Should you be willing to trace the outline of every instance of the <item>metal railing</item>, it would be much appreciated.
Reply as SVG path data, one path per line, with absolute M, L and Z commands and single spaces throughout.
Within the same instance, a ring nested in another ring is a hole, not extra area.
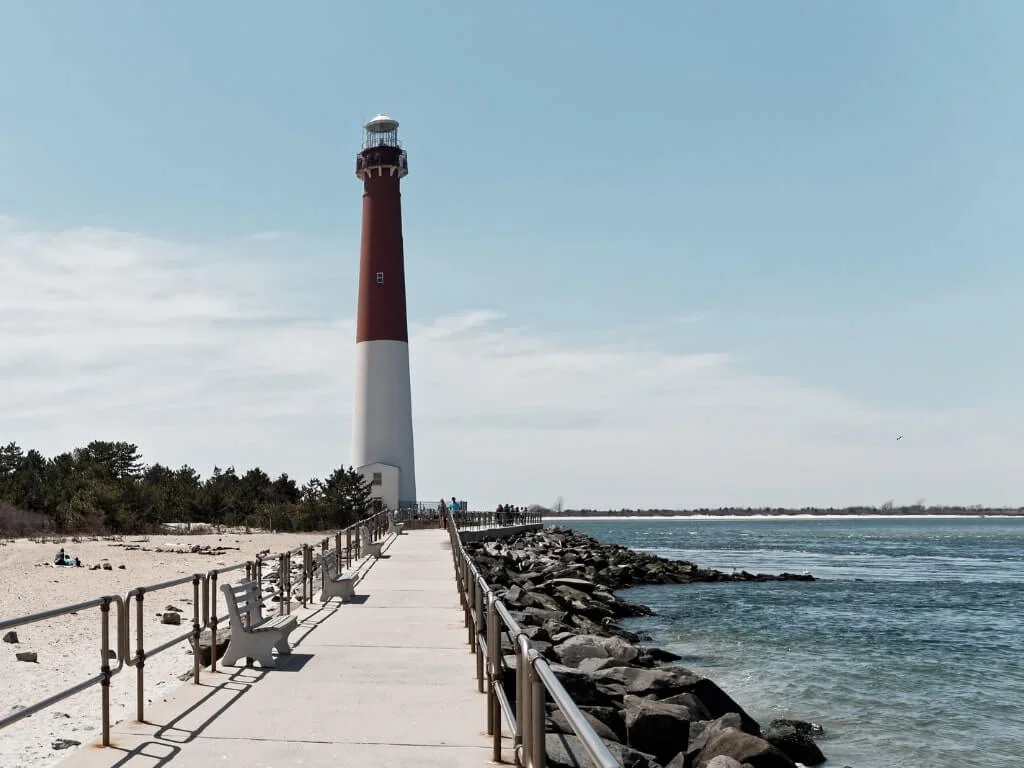
M 470 511 L 453 513 L 452 517 L 459 530 L 471 530 L 541 524 L 543 520 L 541 512 L 537 511 L 507 512 L 495 512 Z
M 123 598 L 117 595 L 109 595 L 72 605 L 56 608 L 17 618 L 0 620 L 0 631 L 30 624 L 96 607 L 101 609 L 100 673 L 33 704 L 27 706 L 0 718 L 0 729 L 42 710 L 64 699 L 83 691 L 96 684 L 100 684 L 102 693 L 103 745 L 109 747 L 109 688 L 112 677 L 121 671 L 124 665 L 121 641 L 121 630 L 125 614 Z M 110 629 L 109 614 L 111 603 L 117 606 L 116 638 L 117 642 L 117 664 L 115 668 L 110 668 Z
M 479 692 L 487 692 L 487 732 L 492 738 L 492 760 L 501 762 L 502 719 L 508 724 L 512 734 L 516 764 L 525 768 L 546 768 L 546 703 L 548 695 L 563 714 L 597 768 L 621 768 L 609 749 L 583 715 L 542 655 L 537 651 L 505 605 L 486 582 L 463 546 L 456 520 L 452 520 L 448 527 L 457 580 L 471 649 L 476 655 L 476 670 Z M 507 632 L 515 652 L 515 702 L 510 702 L 504 686 L 505 675 L 509 673 L 502 653 L 501 632 Z M 540 515 L 536 514 L 536 522 L 540 522 Z
M 301 555 L 302 564 L 300 600 L 304 608 L 312 598 L 317 568 L 312 544 L 304 543 L 291 550 L 275 554 L 265 553 L 252 560 L 129 590 L 125 596 L 109 595 L 20 617 L 0 620 L 0 631 L 39 622 L 97 607 L 101 610 L 100 673 L 39 701 L 0 718 L 1 729 L 100 683 L 102 691 L 102 745 L 110 746 L 110 681 L 125 665 L 136 668 L 136 717 L 144 721 L 144 668 L 148 659 L 186 640 L 191 641 L 193 654 L 193 683 L 199 684 L 201 667 L 200 640 L 203 629 L 211 630 L 210 671 L 216 672 L 217 650 L 217 628 L 227 617 L 217 615 L 218 594 L 217 585 L 219 575 L 245 568 L 246 581 L 256 580 L 263 595 L 263 563 L 276 560 L 278 565 L 278 581 L 274 595 L 278 597 L 280 614 L 290 613 L 294 586 L 291 579 L 292 556 Z M 146 595 L 188 584 L 193 586 L 193 621 L 190 629 L 147 650 L 145 644 L 144 604 Z M 359 528 L 366 526 L 372 543 L 387 535 L 387 512 L 379 512 L 333 534 L 336 558 L 350 565 L 362 556 L 363 544 Z M 133 599 L 136 605 L 135 655 L 130 657 L 130 607 Z M 109 612 L 111 605 L 117 606 L 113 648 L 111 644 Z M 319 539 L 322 554 L 329 553 L 332 536 Z M 109 664 L 111 652 L 116 652 L 117 664 L 112 668 Z

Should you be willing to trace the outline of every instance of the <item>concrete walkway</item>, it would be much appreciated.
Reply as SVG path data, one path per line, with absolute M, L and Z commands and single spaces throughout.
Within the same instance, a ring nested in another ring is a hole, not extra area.
M 150 704 L 147 724 L 129 720 L 113 727 L 111 748 L 83 747 L 59 764 L 64 768 L 188 766 L 301 766 L 305 768 L 443 766 L 480 768 L 492 763 L 486 728 L 486 698 L 476 690 L 475 656 L 469 651 L 446 532 L 422 529 L 387 539 L 384 558 L 373 563 L 356 589 L 356 601 L 340 605 L 335 600 L 323 609 L 307 614 L 292 636 L 294 651 L 276 670 L 239 667 L 215 674 L 204 671 L 199 686 L 184 682 L 165 702 Z M 126 685 L 135 676 L 129 671 L 114 683 Z

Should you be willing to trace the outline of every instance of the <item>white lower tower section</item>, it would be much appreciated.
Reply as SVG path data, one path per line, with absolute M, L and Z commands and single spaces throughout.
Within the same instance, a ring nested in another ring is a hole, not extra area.
M 408 342 L 395 340 L 361 341 L 356 344 L 354 405 L 351 462 L 356 468 L 375 463 L 391 464 L 399 469 L 399 502 L 415 502 L 416 495 L 409 353 Z

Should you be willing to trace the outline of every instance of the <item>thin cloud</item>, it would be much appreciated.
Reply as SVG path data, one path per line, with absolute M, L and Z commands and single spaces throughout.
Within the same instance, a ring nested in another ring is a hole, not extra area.
M 509 325 L 514 319 L 483 307 L 412 322 L 411 343 L 418 482 L 425 497 L 460 495 L 483 507 L 502 502 L 550 502 L 561 494 L 570 505 L 606 507 L 845 504 L 926 497 L 935 501 L 994 503 L 1012 500 L 1020 445 L 1019 417 L 983 408 L 936 412 L 889 412 L 784 378 L 760 376 L 727 352 L 680 353 L 632 340 L 628 331 L 562 336 Z M 239 237 L 241 243 L 185 244 L 109 230 L 30 231 L 0 217 L 0 437 L 52 454 L 99 438 L 137 441 L 149 461 L 192 465 L 207 475 L 215 465 L 255 466 L 302 479 L 326 473 L 349 459 L 354 335 L 351 305 L 338 307 L 321 280 L 296 281 L 302 243 L 289 236 L 288 259 L 244 258 L 246 247 L 273 248 L 280 238 Z M 710 319 L 681 316 L 667 321 L 684 323 L 697 336 Z M 285 277 L 307 292 L 279 289 Z M 890 437 L 899 431 L 909 436 L 896 444 Z

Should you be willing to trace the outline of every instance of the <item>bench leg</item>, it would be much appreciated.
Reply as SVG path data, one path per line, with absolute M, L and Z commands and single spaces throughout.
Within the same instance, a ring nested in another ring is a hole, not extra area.
M 278 640 L 274 643 L 273 648 L 277 650 L 280 655 L 287 655 L 291 653 L 291 647 L 289 643 L 288 636 L 289 633 L 282 632 Z
M 220 664 L 222 668 L 227 667 L 233 667 L 240 657 L 238 654 L 234 653 L 233 645 L 230 641 L 225 651 L 223 656 L 220 660 Z
M 355 594 L 354 587 L 354 579 L 341 579 L 328 581 L 320 596 L 320 603 L 328 602 L 332 597 L 340 597 L 344 603 Z
M 264 637 L 252 638 L 246 632 L 239 643 L 235 638 L 230 641 L 221 662 L 222 667 L 233 667 L 240 658 L 246 658 L 250 657 L 259 662 L 262 667 L 267 668 L 276 666 L 271 650 L 276 646 L 270 642 L 273 638 L 267 633 L 261 633 Z

